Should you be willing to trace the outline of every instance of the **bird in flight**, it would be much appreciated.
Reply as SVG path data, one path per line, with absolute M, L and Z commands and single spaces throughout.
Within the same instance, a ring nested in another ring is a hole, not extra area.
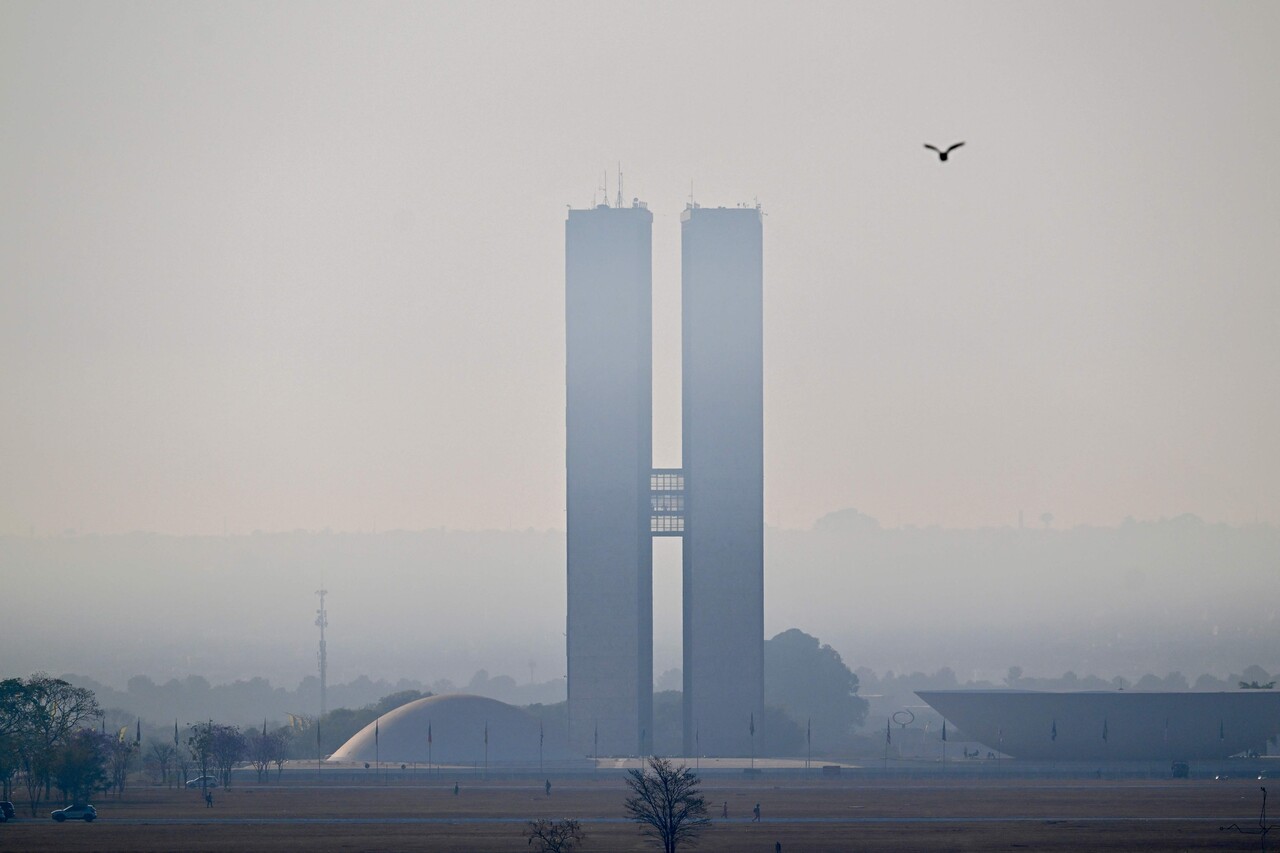
M 962 141 L 950 146 L 944 150 L 942 150 L 930 144 L 924 144 L 924 147 L 937 153 L 941 162 L 946 162 L 951 151 L 952 151 L 966 144 Z

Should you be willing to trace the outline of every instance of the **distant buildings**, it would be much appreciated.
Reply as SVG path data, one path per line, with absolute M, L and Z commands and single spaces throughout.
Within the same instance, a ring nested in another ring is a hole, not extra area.
M 568 697 L 571 748 L 586 754 L 645 754 L 652 751 L 652 536 L 683 536 L 684 743 L 687 754 L 747 754 L 763 714 L 763 564 L 762 223 L 757 208 L 687 208 L 682 215 L 683 468 L 652 468 L 651 214 L 641 203 L 628 208 L 602 205 L 590 210 L 571 210 L 566 224 Z

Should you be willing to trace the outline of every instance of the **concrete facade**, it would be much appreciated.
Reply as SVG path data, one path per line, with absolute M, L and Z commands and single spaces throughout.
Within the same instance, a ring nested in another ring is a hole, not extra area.
M 567 575 L 567 627 L 569 735 L 572 748 L 582 755 L 646 754 L 652 725 L 652 541 L 649 529 L 652 455 L 651 258 L 652 215 L 644 208 L 599 208 L 569 211 L 566 227 L 566 375 Z
M 761 724 L 764 705 L 763 664 L 763 253 L 761 212 L 754 208 L 689 208 L 682 214 L 683 466 L 685 477 L 685 529 L 683 545 L 683 668 L 684 738 L 686 754 L 747 755 L 753 748 L 751 726 Z
M 684 741 L 686 754 L 747 755 L 754 747 L 751 728 L 763 719 L 763 261 L 761 212 L 753 208 L 687 208 L 682 216 L 683 468 L 652 469 L 651 215 L 642 203 L 570 211 L 566 222 L 568 687 L 569 745 L 580 754 L 643 755 L 652 752 L 652 536 L 683 536 Z

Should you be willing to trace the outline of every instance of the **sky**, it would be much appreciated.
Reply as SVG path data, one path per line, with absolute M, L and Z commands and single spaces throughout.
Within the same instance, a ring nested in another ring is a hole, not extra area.
M 704 206 L 760 202 L 765 216 L 766 523 L 804 529 L 831 511 L 852 506 L 890 526 L 983 527 L 1051 516 L 1057 527 L 1194 513 L 1212 522 L 1280 524 L 1280 334 L 1280 206 L 1279 5 L 1263 3 L 105 3 L 0 4 L 0 481 L 0 534 L 432 529 L 564 529 L 564 223 L 566 211 L 618 193 L 645 200 L 654 214 L 655 466 L 679 465 L 679 213 L 691 197 Z M 945 165 L 921 145 L 966 141 Z

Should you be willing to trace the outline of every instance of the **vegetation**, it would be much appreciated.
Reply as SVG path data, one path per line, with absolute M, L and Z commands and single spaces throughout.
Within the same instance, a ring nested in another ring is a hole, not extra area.
M 859 678 L 845 664 L 836 649 L 797 629 L 790 629 L 765 642 L 765 697 L 767 705 L 779 707 L 797 726 L 798 743 L 785 743 L 781 752 L 798 753 L 805 748 L 804 738 L 811 727 L 813 746 L 820 751 L 833 751 L 846 746 L 855 729 L 865 722 L 869 704 L 858 696 Z M 770 727 L 767 713 L 764 728 L 766 733 L 784 723 L 780 720 Z
M 663 845 L 664 853 L 674 853 L 680 843 L 693 844 L 698 836 L 709 824 L 705 798 L 698 790 L 700 781 L 697 775 L 685 765 L 676 765 L 664 758 L 650 757 L 646 768 L 627 770 L 626 783 L 632 794 L 625 800 L 625 808 L 628 818 L 640 825 L 641 833 Z
M 100 743 L 79 736 L 83 723 L 100 718 L 103 714 L 92 692 L 40 672 L 27 679 L 7 679 L 0 683 L 0 773 L 3 777 L 5 798 L 10 797 L 13 775 L 20 770 L 23 776 L 31 812 L 34 817 L 42 799 L 49 797 L 56 778 L 59 789 L 76 795 L 98 783 L 97 776 L 79 767 L 82 762 L 101 760 L 99 766 L 105 763 L 105 753 Z
M 526 833 L 527 843 L 539 853 L 569 853 L 575 845 L 584 840 L 586 836 L 577 820 L 569 819 L 559 820 L 539 819 L 528 823 Z

